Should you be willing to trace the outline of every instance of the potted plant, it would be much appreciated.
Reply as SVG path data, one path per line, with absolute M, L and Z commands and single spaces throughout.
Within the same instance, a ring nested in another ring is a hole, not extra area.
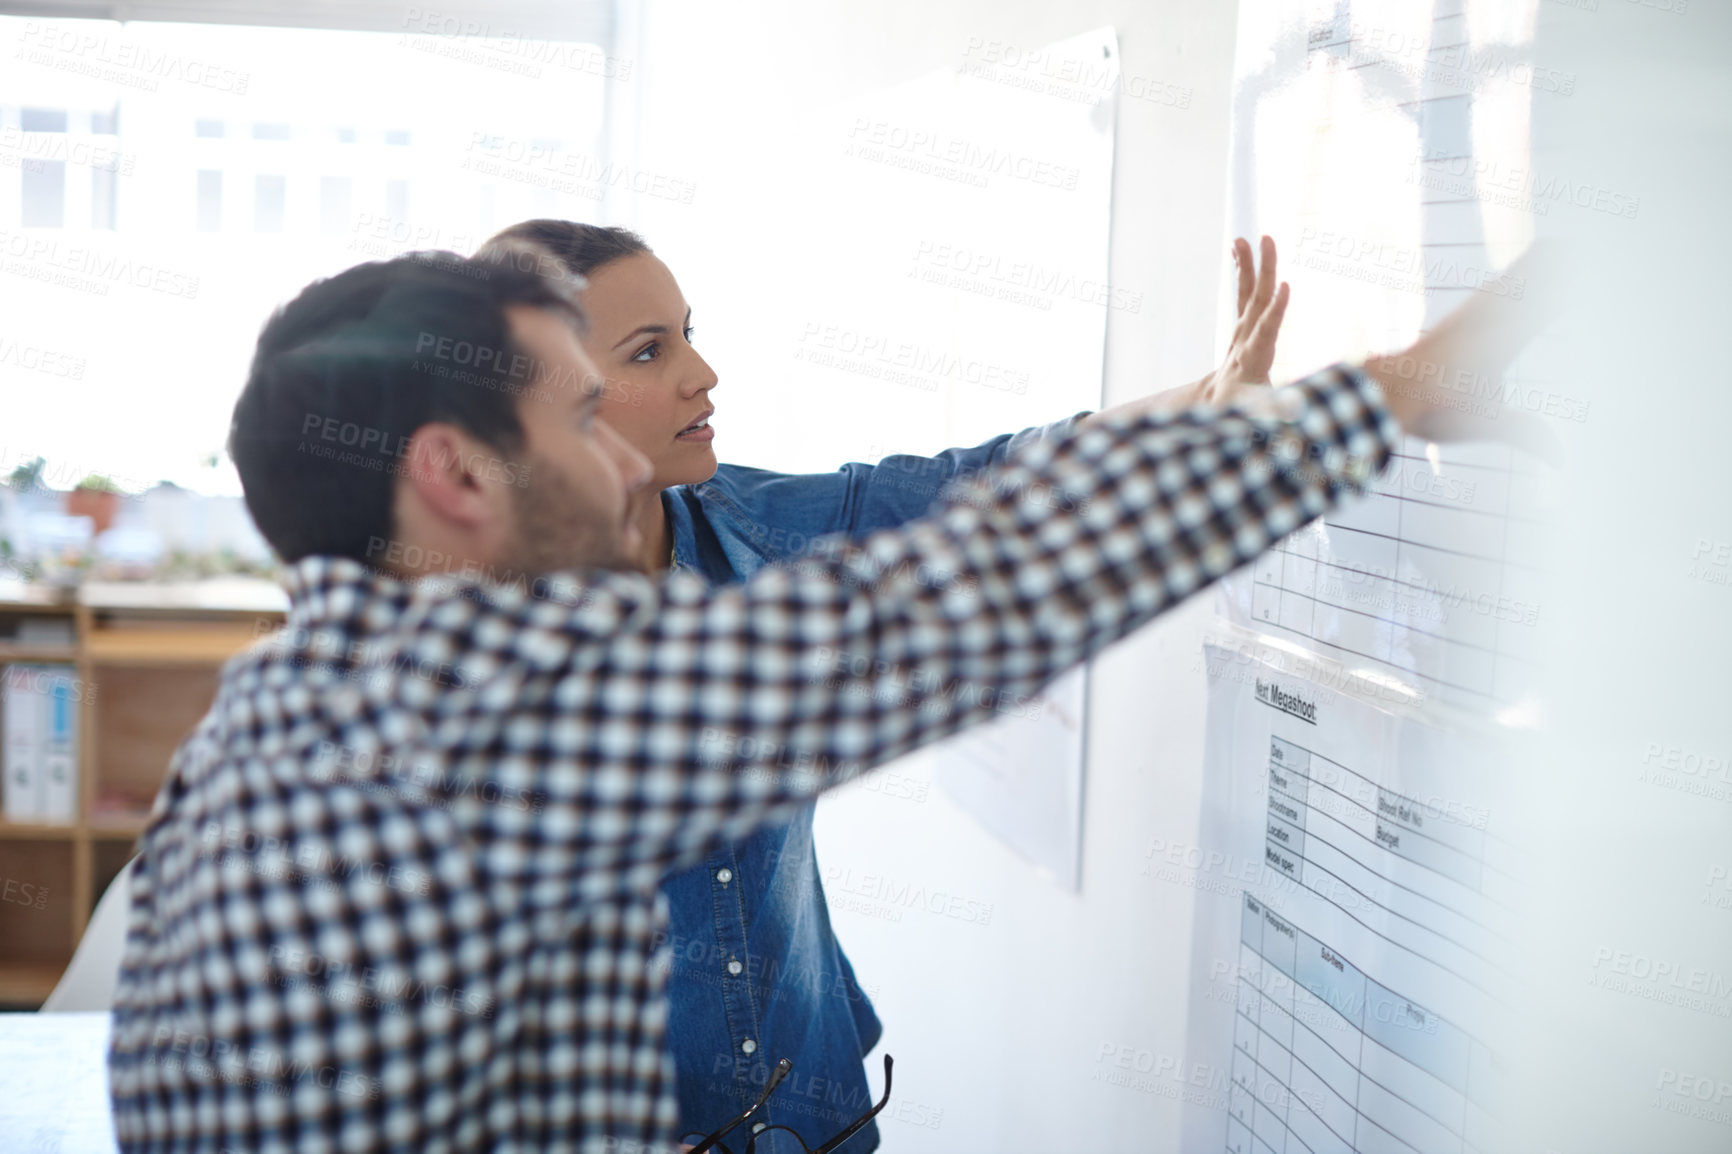
M 45 457 L 38 456 L 29 461 L 21 463 L 15 467 L 9 475 L 6 484 L 17 493 L 30 493 L 43 486 L 42 475 L 46 465 Z
M 67 495 L 66 510 L 69 515 L 90 517 L 94 524 L 95 533 L 99 535 L 110 527 L 117 511 L 120 492 L 119 487 L 108 477 L 92 473 L 84 479 Z

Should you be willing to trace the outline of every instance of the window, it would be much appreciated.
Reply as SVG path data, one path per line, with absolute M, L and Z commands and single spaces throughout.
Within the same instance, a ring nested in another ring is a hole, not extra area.
M 279 233 L 284 231 L 287 181 L 286 176 L 261 174 L 255 177 L 254 230 L 261 233 Z
M 353 180 L 348 177 L 325 176 L 320 179 L 320 233 L 327 236 L 344 234 L 351 229 L 353 189 Z
M 67 111 L 25 108 L 21 110 L 21 129 L 26 132 L 42 132 L 65 133 L 68 129 L 68 116 Z
M 5 449 L 46 457 L 53 475 L 103 473 L 133 491 L 166 479 L 202 492 L 239 493 L 239 482 L 223 451 L 229 418 L 264 319 L 305 284 L 361 263 L 424 248 L 471 252 L 497 227 L 544 213 L 596 221 L 603 201 L 590 187 L 539 197 L 560 157 L 531 156 L 530 140 L 561 140 L 573 154 L 596 155 L 613 82 L 591 69 L 549 67 L 568 54 L 569 43 L 476 41 L 474 59 L 428 51 L 444 42 L 389 33 L 53 18 L 66 42 L 104 45 L 85 55 L 20 51 L 43 38 L 44 18 L 0 15 L 0 126 L 18 139 L 0 142 L 0 187 L 0 232 L 27 227 L 57 250 L 40 260 L 0 259 L 0 337 L 27 337 L 32 345 L 89 359 L 77 389 L 10 390 L 0 410 Z M 536 50 L 537 79 L 517 67 Z M 200 346 L 196 364 L 187 364 L 187 342 Z
M 394 222 L 408 222 L 409 202 L 408 194 L 409 186 L 407 180 L 389 180 L 386 187 L 386 216 Z
M 22 190 L 21 223 L 22 227 L 59 228 L 64 227 L 66 166 L 64 161 L 26 160 L 21 165 Z
M 479 186 L 477 201 L 477 230 L 480 235 L 489 236 L 498 231 L 506 223 L 500 221 L 496 208 L 497 190 L 495 185 L 489 183 Z
M 221 230 L 222 210 L 222 189 L 223 175 L 221 171 L 211 170 L 199 170 L 197 174 L 197 205 L 196 228 L 202 232 L 215 232 Z
M 117 169 L 107 164 L 97 163 L 91 167 L 91 228 L 98 230 L 110 231 L 116 229 Z

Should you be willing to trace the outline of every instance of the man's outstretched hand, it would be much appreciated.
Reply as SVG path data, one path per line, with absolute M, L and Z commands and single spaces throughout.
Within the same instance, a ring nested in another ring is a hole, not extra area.
M 1535 415 L 1492 402 L 1510 363 L 1559 308 L 1565 276 L 1558 253 L 1535 245 L 1514 262 L 1498 280 L 1488 284 L 1401 353 L 1368 358 L 1363 370 L 1378 382 L 1391 413 L 1406 433 L 1434 441 L 1490 440 L 1506 443 L 1555 459 L 1561 454 L 1557 435 Z M 1238 319 L 1222 367 L 1200 380 L 1091 415 L 1083 423 L 1146 412 L 1176 412 L 1197 405 L 1224 405 L 1269 395 L 1270 371 L 1289 297 L 1289 285 L 1277 281 L 1277 252 L 1272 238 L 1260 238 L 1260 262 L 1254 260 L 1249 242 L 1236 238 L 1233 249 L 1238 271 Z
M 1462 404 L 1463 397 L 1498 393 L 1510 363 L 1559 308 L 1563 273 L 1559 253 L 1535 244 L 1514 261 L 1498 280 L 1488 284 L 1400 353 L 1368 358 L 1363 368 L 1381 387 L 1388 408 L 1407 434 L 1433 441 L 1495 440 L 1555 459 L 1561 454 L 1557 435 L 1534 414 L 1490 402 Z

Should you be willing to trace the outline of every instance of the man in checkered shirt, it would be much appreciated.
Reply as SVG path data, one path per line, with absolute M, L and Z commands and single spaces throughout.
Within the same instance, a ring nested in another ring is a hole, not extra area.
M 290 568 L 287 628 L 226 665 L 211 711 L 175 755 L 137 859 L 109 1064 L 117 1133 L 123 1150 L 610 1152 L 676 1150 L 657 879 L 854 774 L 990 716 L 1001 697 L 1029 694 L 1365 486 L 1407 431 L 1435 437 L 1474 436 L 1471 419 L 1429 402 L 1425 376 L 1474 343 L 1474 319 L 1434 329 L 1411 353 L 1234 398 L 1237 406 L 1101 413 L 1068 437 L 1033 444 L 996 476 L 955 486 L 927 520 L 714 589 L 690 573 L 655 579 L 623 568 L 637 544 L 628 504 L 650 477 L 647 462 L 594 415 L 602 381 L 578 342 L 583 317 L 569 288 L 518 266 L 423 253 L 318 281 L 270 319 L 233 419 L 231 446 L 255 521 Z M 1257 300 L 1278 326 L 1286 289 Z

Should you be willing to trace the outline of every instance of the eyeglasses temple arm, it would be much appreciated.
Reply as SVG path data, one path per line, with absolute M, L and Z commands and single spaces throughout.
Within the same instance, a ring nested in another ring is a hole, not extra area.
M 893 1058 L 887 1053 L 884 1057 L 884 1091 L 878 1103 L 869 1111 L 858 1118 L 846 1129 L 810 1153 L 812 1154 L 830 1154 L 861 1129 L 887 1106 L 891 1091 Z
M 688 1154 L 702 1154 L 713 1149 L 723 1135 L 743 1123 L 762 1107 L 772 1093 L 791 1070 L 791 1061 L 785 1058 L 780 1060 L 771 1075 L 764 1090 L 756 1100 L 736 1117 L 724 1125 L 710 1133 L 703 1141 L 692 1149 Z

